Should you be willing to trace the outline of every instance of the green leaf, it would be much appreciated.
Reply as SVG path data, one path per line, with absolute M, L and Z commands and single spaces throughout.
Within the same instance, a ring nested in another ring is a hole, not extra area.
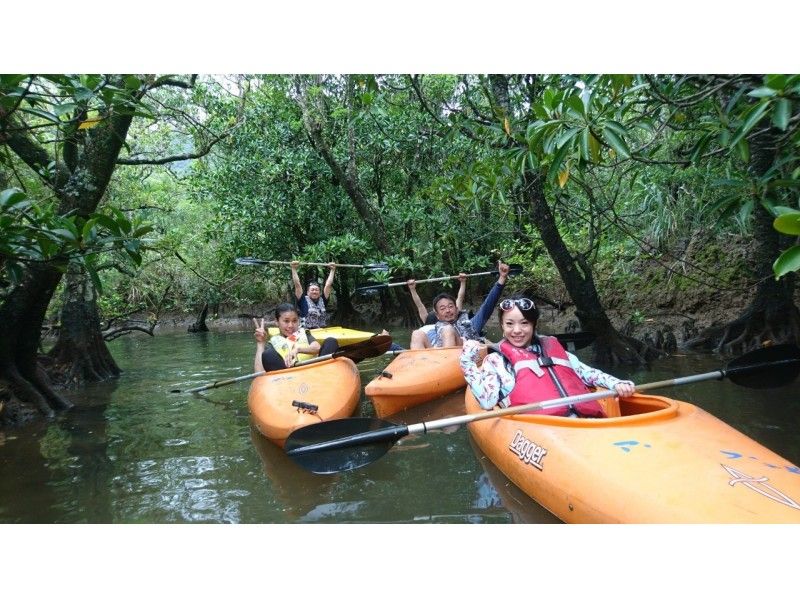
M 771 212 L 778 216 L 786 214 L 793 214 L 797 215 L 798 213 L 796 209 L 790 208 L 786 206 L 772 206 Z
M 589 141 L 591 134 L 590 127 L 585 127 L 581 134 L 580 145 L 580 150 L 582 159 L 586 161 L 590 161 L 591 157 Z
M 561 170 L 562 165 L 568 152 L 571 148 L 570 144 L 565 144 L 555 154 L 552 162 L 549 167 L 548 176 L 548 182 L 552 184 L 555 181 Z
M 734 146 L 740 142 L 761 119 L 766 112 L 769 106 L 769 102 L 762 102 L 752 107 L 748 112 L 744 113 L 747 115 L 742 125 L 736 133 L 731 141 L 731 145 Z
M 739 213 L 739 218 L 742 223 L 746 223 L 750 218 L 752 214 L 755 207 L 755 201 L 751 200 L 747 200 L 740 206 Z
M 104 214 L 94 214 L 93 218 L 96 222 L 104 227 L 115 236 L 122 236 L 122 232 L 119 226 L 115 220 L 108 216 Z
M 630 151 L 625 141 L 621 138 L 612 130 L 608 128 L 604 128 L 602 134 L 603 137 L 606 141 L 618 154 L 624 158 L 630 158 Z
M 774 97 L 778 93 L 775 89 L 768 87 L 761 87 L 753 90 L 747 93 L 748 96 L 756 98 Z
M 81 232 L 81 238 L 86 242 L 94 242 L 97 237 L 96 224 L 96 220 L 91 218 L 85 222 Z
M 9 188 L 0 192 L 0 208 L 4 209 L 8 209 L 20 203 L 26 199 L 26 194 L 19 189 L 15 188 Z
M 531 171 L 536 171 L 539 167 L 539 162 L 534 152 L 530 151 L 527 154 L 527 160 Z
M 610 129 L 620 136 L 623 137 L 628 134 L 628 131 L 620 124 L 612 120 L 604 122 L 604 126 Z
M 796 236 L 800 236 L 800 212 L 794 211 L 791 213 L 786 213 L 779 216 L 774 220 L 773 225 L 778 232 L 788 235 Z
M 776 260 L 773 265 L 773 272 L 774 270 L 776 280 L 787 274 L 800 270 L 800 246 L 793 246 L 782 253 Z
M 750 158 L 749 144 L 746 139 L 741 139 L 736 146 L 739 155 L 743 162 L 748 163 Z
M 655 133 L 655 127 L 651 119 L 643 119 L 634 123 L 634 126 L 643 130 L 649 133 Z
M 4 74 L 0 76 L 0 87 L 8 88 L 15 87 L 24 80 L 28 78 L 28 74 Z
M 94 93 L 89 89 L 85 87 L 78 87 L 73 94 L 73 98 L 80 103 L 85 103 L 89 101 L 94 97 Z
M 698 141 L 691 153 L 690 158 L 691 163 L 697 163 L 698 160 L 707 147 L 710 141 L 713 136 L 713 133 L 707 133 Z
M 45 119 L 56 124 L 61 124 L 60 119 L 55 114 L 41 110 L 32 108 L 21 107 L 20 110 L 40 117 Z
M 131 234 L 131 236 L 136 237 L 140 237 L 154 230 L 154 227 L 150 225 L 147 225 L 136 228 Z
M 581 128 L 571 128 L 564 132 L 556 141 L 556 148 L 560 148 L 576 135 L 577 133 L 581 131 Z
M 581 99 L 578 95 L 572 94 L 566 100 L 566 104 L 572 111 L 581 116 L 585 116 L 586 114 L 585 107 Z
M 127 75 L 123 78 L 124 82 L 125 88 L 131 91 L 136 91 L 141 87 L 142 81 L 137 77 L 133 75 Z
M 59 117 L 72 112 L 78 107 L 75 103 L 67 103 L 59 104 L 54 106 L 53 109 L 54 113 L 59 116 Z
M 765 85 L 770 88 L 777 90 L 783 90 L 786 86 L 789 79 L 786 75 L 778 74 L 771 75 L 765 75 Z
M 786 98 L 779 98 L 774 104 L 772 121 L 773 125 L 782 131 L 785 131 L 788 125 L 791 115 L 791 101 Z
M 94 267 L 90 266 L 84 261 L 85 266 L 88 274 L 91 280 L 93 285 L 99 294 L 102 295 L 103 291 L 102 283 L 96 270 Z
M 70 230 L 64 228 L 54 229 L 56 230 L 51 231 L 53 235 L 57 236 L 70 241 L 76 241 L 76 235 Z

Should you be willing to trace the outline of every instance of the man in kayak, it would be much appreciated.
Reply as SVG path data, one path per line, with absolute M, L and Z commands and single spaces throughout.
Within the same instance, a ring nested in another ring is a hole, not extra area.
M 476 365 L 481 344 L 471 339 L 464 342 L 460 362 L 465 378 L 481 407 L 488 410 L 498 406 L 505 407 L 588 393 L 592 387 L 601 386 L 615 391 L 619 397 L 628 397 L 636 390 L 630 380 L 621 380 L 584 364 L 575 356 L 564 349 L 555 337 L 534 334 L 540 313 L 531 298 L 520 296 L 500 301 L 498 312 L 503 338 L 497 346 L 498 350 L 487 355 L 480 368 Z M 605 412 L 597 400 L 536 411 L 541 414 L 576 417 L 605 417 Z
M 295 289 L 295 294 L 299 311 L 301 325 L 306 328 L 322 328 L 326 326 L 329 314 L 325 311 L 332 291 L 336 265 L 332 262 L 328 264 L 330 271 L 323 288 L 321 289 L 319 283 L 315 281 L 309 283 L 305 292 L 298 275 L 297 269 L 299 265 L 299 261 L 291 261 L 291 274 Z
M 435 311 L 429 312 L 416 291 L 416 279 L 409 279 L 407 283 L 413 302 L 417 308 L 420 321 L 423 325 L 435 324 L 438 320 Z M 456 308 L 459 312 L 462 310 L 466 292 L 466 283 L 467 277 L 465 273 L 459 273 L 458 278 L 460 282 L 459 289 L 455 300 Z
M 469 313 L 457 307 L 457 300 L 447 293 L 441 293 L 434 297 L 433 306 L 437 320 L 435 324 L 428 324 L 412 332 L 410 349 L 419 349 L 433 347 L 444 347 L 461 346 L 465 339 L 480 339 L 485 324 L 488 320 L 501 295 L 509 273 L 509 266 L 498 260 L 498 267 L 499 277 L 475 315 L 470 318 Z
M 256 328 L 254 334 L 257 345 L 254 363 L 254 372 L 272 371 L 291 367 L 315 356 L 331 354 L 338 349 L 338 343 L 334 337 L 326 338 L 322 345 L 305 329 L 300 326 L 300 320 L 297 308 L 290 303 L 284 303 L 277 306 L 275 316 L 279 333 L 270 338 L 262 317 L 259 323 L 254 317 L 253 321 Z

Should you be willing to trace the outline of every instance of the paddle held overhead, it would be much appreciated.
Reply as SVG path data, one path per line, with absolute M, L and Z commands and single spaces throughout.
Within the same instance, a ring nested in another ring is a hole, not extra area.
M 406 285 L 408 281 L 383 283 L 368 282 L 357 284 L 355 291 L 358 293 L 370 294 L 382 289 Z M 457 275 L 446 276 L 426 279 L 416 280 L 417 284 L 428 282 L 436 282 L 455 279 L 460 277 Z M 509 275 L 517 275 L 523 272 L 522 266 L 518 265 L 509 265 Z M 495 274 L 499 274 L 497 270 L 466 274 L 467 277 L 473 277 L 490 275 Z
M 292 265 L 291 261 L 283 261 L 265 260 L 253 257 L 240 257 L 235 259 L 235 263 L 239 265 Z M 388 264 L 384 262 L 379 263 L 367 264 L 360 265 L 352 264 L 342 264 L 336 263 L 335 267 L 341 267 L 358 268 L 376 271 L 388 272 Z M 299 262 L 300 265 L 311 266 L 316 266 L 327 267 L 329 263 L 303 262 Z

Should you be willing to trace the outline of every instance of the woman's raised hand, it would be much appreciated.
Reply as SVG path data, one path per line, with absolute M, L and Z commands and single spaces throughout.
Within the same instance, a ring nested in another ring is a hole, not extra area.
M 257 318 L 253 318 L 253 322 L 255 326 L 255 330 L 254 335 L 257 343 L 262 343 L 266 342 L 268 335 L 264 323 L 264 318 L 262 317 L 259 322 Z

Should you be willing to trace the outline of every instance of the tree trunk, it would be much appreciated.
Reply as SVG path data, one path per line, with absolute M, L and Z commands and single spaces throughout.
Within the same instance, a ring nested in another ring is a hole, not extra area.
M 599 365 L 623 363 L 642 364 L 653 358 L 659 356 L 660 352 L 636 339 L 625 336 L 616 330 L 607 315 L 599 299 L 590 267 L 585 262 L 573 257 L 560 235 L 552 212 L 546 200 L 540 179 L 533 174 L 533 179 L 529 181 L 524 190 L 532 208 L 532 222 L 538 231 L 547 251 L 554 263 L 576 308 L 576 315 L 584 331 L 590 332 L 595 335 L 593 362 Z
M 37 354 L 41 329 L 49 302 L 63 274 L 53 265 L 34 264 L 28 267 L 25 278 L 8 296 L 0 308 L 0 388 L 4 388 L 5 407 L 0 414 L 0 424 L 22 423 L 33 417 L 36 411 L 45 416 L 52 417 L 55 409 L 69 408 L 71 403 L 56 393 L 38 360 Z M 111 114 L 106 120 L 91 129 L 74 131 L 63 143 L 63 161 L 57 162 L 51 173 L 52 156 L 14 115 L 0 123 L 4 129 L 3 142 L 35 172 L 41 173 L 58 198 L 58 214 L 73 212 L 87 217 L 96 209 L 105 192 L 133 117 L 132 112 Z
M 3 396 L 4 408 L 0 413 L 0 425 L 20 425 L 33 419 L 37 412 L 51 418 L 55 409 L 69 408 L 71 403 L 53 391 L 48 378 L 37 359 L 40 332 L 48 305 L 62 273 L 53 266 L 31 265 L 22 283 L 12 291 L 0 308 L 0 387 L 4 388 Z
M 313 147 L 329 166 L 334 177 L 346 192 L 378 250 L 387 255 L 392 253 L 388 237 L 380 213 L 372 204 L 359 183 L 355 155 L 355 141 L 352 123 L 348 123 L 348 160 L 344 167 L 337 161 L 330 143 L 326 140 L 320 116 L 324 113 L 318 102 L 313 107 L 300 81 L 296 78 L 297 100 L 301 110 L 304 127 Z M 352 86 L 352 81 L 348 80 L 348 85 Z M 353 98 L 348 94 L 348 101 Z
M 100 317 L 96 301 L 96 292 L 84 268 L 80 264 L 72 263 L 68 268 L 58 341 L 48 355 L 52 360 L 52 374 L 58 382 L 66 386 L 82 385 L 86 382 L 101 381 L 119 376 L 121 370 L 115 362 L 107 347 L 101 331 Z
M 790 238 L 781 236 L 772 226 L 773 217 L 759 204 L 755 213 L 754 232 L 756 247 L 753 257 L 755 269 L 759 282 L 754 297 L 741 316 L 728 324 L 708 329 L 684 344 L 686 348 L 700 348 L 724 354 L 740 354 L 773 343 L 800 343 L 800 313 L 793 299 L 796 275 L 790 274 L 776 281 L 771 266 L 782 250 L 781 242 Z M 777 132 L 767 123 L 757 128 L 750 138 L 751 158 L 749 170 L 753 178 L 760 178 L 773 166 L 777 158 Z
M 208 302 L 206 302 L 203 307 L 195 322 L 189 326 L 188 331 L 189 333 L 204 332 L 208 332 L 209 330 L 206 324 L 206 320 L 208 309 Z
M 776 281 L 771 266 L 780 252 L 780 236 L 772 225 L 773 218 L 764 208 L 759 208 L 755 216 L 756 220 L 754 228 L 756 247 L 753 257 L 755 268 L 760 280 L 753 298 L 741 316 L 726 324 L 710 328 L 684 343 L 683 347 L 687 349 L 707 350 L 728 355 L 738 355 L 771 343 L 779 344 L 784 343 L 798 344 L 800 340 L 800 313 L 793 299 L 796 275 L 792 273 Z

